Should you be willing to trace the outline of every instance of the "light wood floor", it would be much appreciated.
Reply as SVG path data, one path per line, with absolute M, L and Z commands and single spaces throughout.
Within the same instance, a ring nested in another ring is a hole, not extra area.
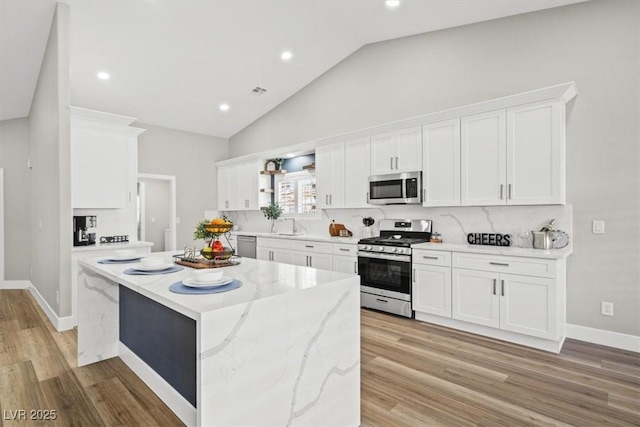
M 362 426 L 531 426 L 550 425 L 598 426 L 640 426 L 640 358 L 638 354 L 568 340 L 560 356 L 362 309 Z M 183 425 L 164 404 L 117 358 L 80 368 L 76 366 L 76 332 L 56 332 L 28 291 L 2 290 L 0 294 L 0 426 L 30 425 L 81 426 L 172 426 Z M 8 421 L 10 411 L 54 408 L 57 412 L 56 422 Z

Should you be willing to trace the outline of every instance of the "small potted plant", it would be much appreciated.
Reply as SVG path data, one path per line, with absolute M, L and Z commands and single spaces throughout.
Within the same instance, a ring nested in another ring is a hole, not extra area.
M 284 160 L 283 158 L 277 158 L 274 160 L 276 164 L 276 170 L 282 170 L 282 167 Z
M 272 203 L 267 207 L 262 209 L 264 215 L 267 219 L 271 220 L 271 233 L 276 233 L 276 220 L 280 217 L 282 213 L 282 209 L 278 203 Z

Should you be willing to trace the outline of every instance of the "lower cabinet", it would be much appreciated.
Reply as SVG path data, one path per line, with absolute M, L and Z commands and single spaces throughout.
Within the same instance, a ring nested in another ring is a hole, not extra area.
M 273 238 L 257 237 L 257 244 L 256 253 L 257 259 L 269 261 L 273 261 L 287 264 L 291 263 L 291 257 L 290 242 L 286 239 Z
M 460 320 L 542 338 L 555 339 L 556 335 L 556 315 L 555 280 L 546 278 L 500 273 L 460 269 L 453 268 L 452 272 L 453 294 L 453 305 L 452 318 Z
M 451 287 L 451 254 L 448 252 L 443 252 L 427 250 L 414 250 L 413 257 L 412 309 L 415 311 L 451 318 L 452 309 L 451 300 L 452 296 Z
M 565 298 L 566 272 L 564 259 L 543 259 L 539 258 L 428 250 L 416 248 L 413 254 L 413 284 L 412 307 L 416 314 L 416 319 L 430 322 L 498 338 L 551 351 L 558 352 L 565 337 L 566 309 L 564 305 Z
M 333 267 L 333 271 L 352 274 L 358 274 L 357 249 L 357 244 L 353 244 L 333 243 L 333 255 L 332 259 Z
M 317 253 L 311 252 L 296 252 L 298 251 L 292 253 L 291 262 L 293 265 L 313 267 L 314 268 L 326 270 L 332 270 L 332 256 L 328 254 Z

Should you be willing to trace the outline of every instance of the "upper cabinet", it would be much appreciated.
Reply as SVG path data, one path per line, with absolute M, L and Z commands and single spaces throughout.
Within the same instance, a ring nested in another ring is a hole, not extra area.
M 344 149 L 345 154 L 344 159 L 345 173 L 344 177 L 345 203 L 345 208 L 355 208 L 372 207 L 367 203 L 369 187 L 368 180 L 370 174 L 370 159 L 371 153 L 370 142 L 370 138 L 368 137 L 345 142 Z
M 434 123 L 423 127 L 423 206 L 427 207 L 448 206 L 460 206 L 460 119 L 446 121 Z
M 316 199 L 318 208 L 343 208 L 345 204 L 345 152 L 344 143 L 340 142 L 335 144 L 317 146 L 315 155 L 316 167 L 316 186 L 317 194 Z
M 377 175 L 421 170 L 422 164 L 422 130 L 420 126 L 373 136 L 371 138 L 371 175 Z
M 565 124 L 564 103 L 559 100 L 540 102 L 461 118 L 461 205 L 466 206 L 558 204 L 565 204 L 565 186 L 564 153 L 565 149 L 564 132 Z
M 259 186 L 261 162 L 252 160 L 245 162 L 218 167 L 217 176 L 217 194 L 218 210 L 231 210 L 235 211 L 248 210 L 260 210 L 260 195 Z
M 72 118 L 71 123 L 71 164 L 72 208 L 81 208 L 115 209 L 128 207 L 134 198 L 137 176 L 137 136 L 145 130 L 128 126 L 137 119 L 128 117 L 71 107 Z

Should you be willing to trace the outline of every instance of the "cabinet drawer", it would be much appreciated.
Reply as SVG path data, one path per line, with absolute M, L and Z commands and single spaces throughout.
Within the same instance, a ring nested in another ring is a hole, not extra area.
M 332 252 L 332 244 L 327 242 L 307 241 L 291 241 L 291 250 L 296 251 L 313 252 L 331 254 Z
M 334 255 L 357 256 L 357 245 L 355 244 L 337 244 L 335 243 L 331 246 L 333 246 L 333 253 Z
M 290 249 L 290 241 L 286 239 L 269 238 L 257 237 L 257 247 L 264 247 L 284 249 Z
M 459 268 L 506 273 L 552 278 L 556 277 L 556 262 L 552 260 L 548 260 L 532 258 L 488 255 L 459 253 L 453 253 L 453 267 Z
M 450 267 L 451 265 L 451 252 L 446 252 L 430 250 L 418 249 L 414 249 L 413 254 L 412 260 L 414 264 L 432 265 Z

